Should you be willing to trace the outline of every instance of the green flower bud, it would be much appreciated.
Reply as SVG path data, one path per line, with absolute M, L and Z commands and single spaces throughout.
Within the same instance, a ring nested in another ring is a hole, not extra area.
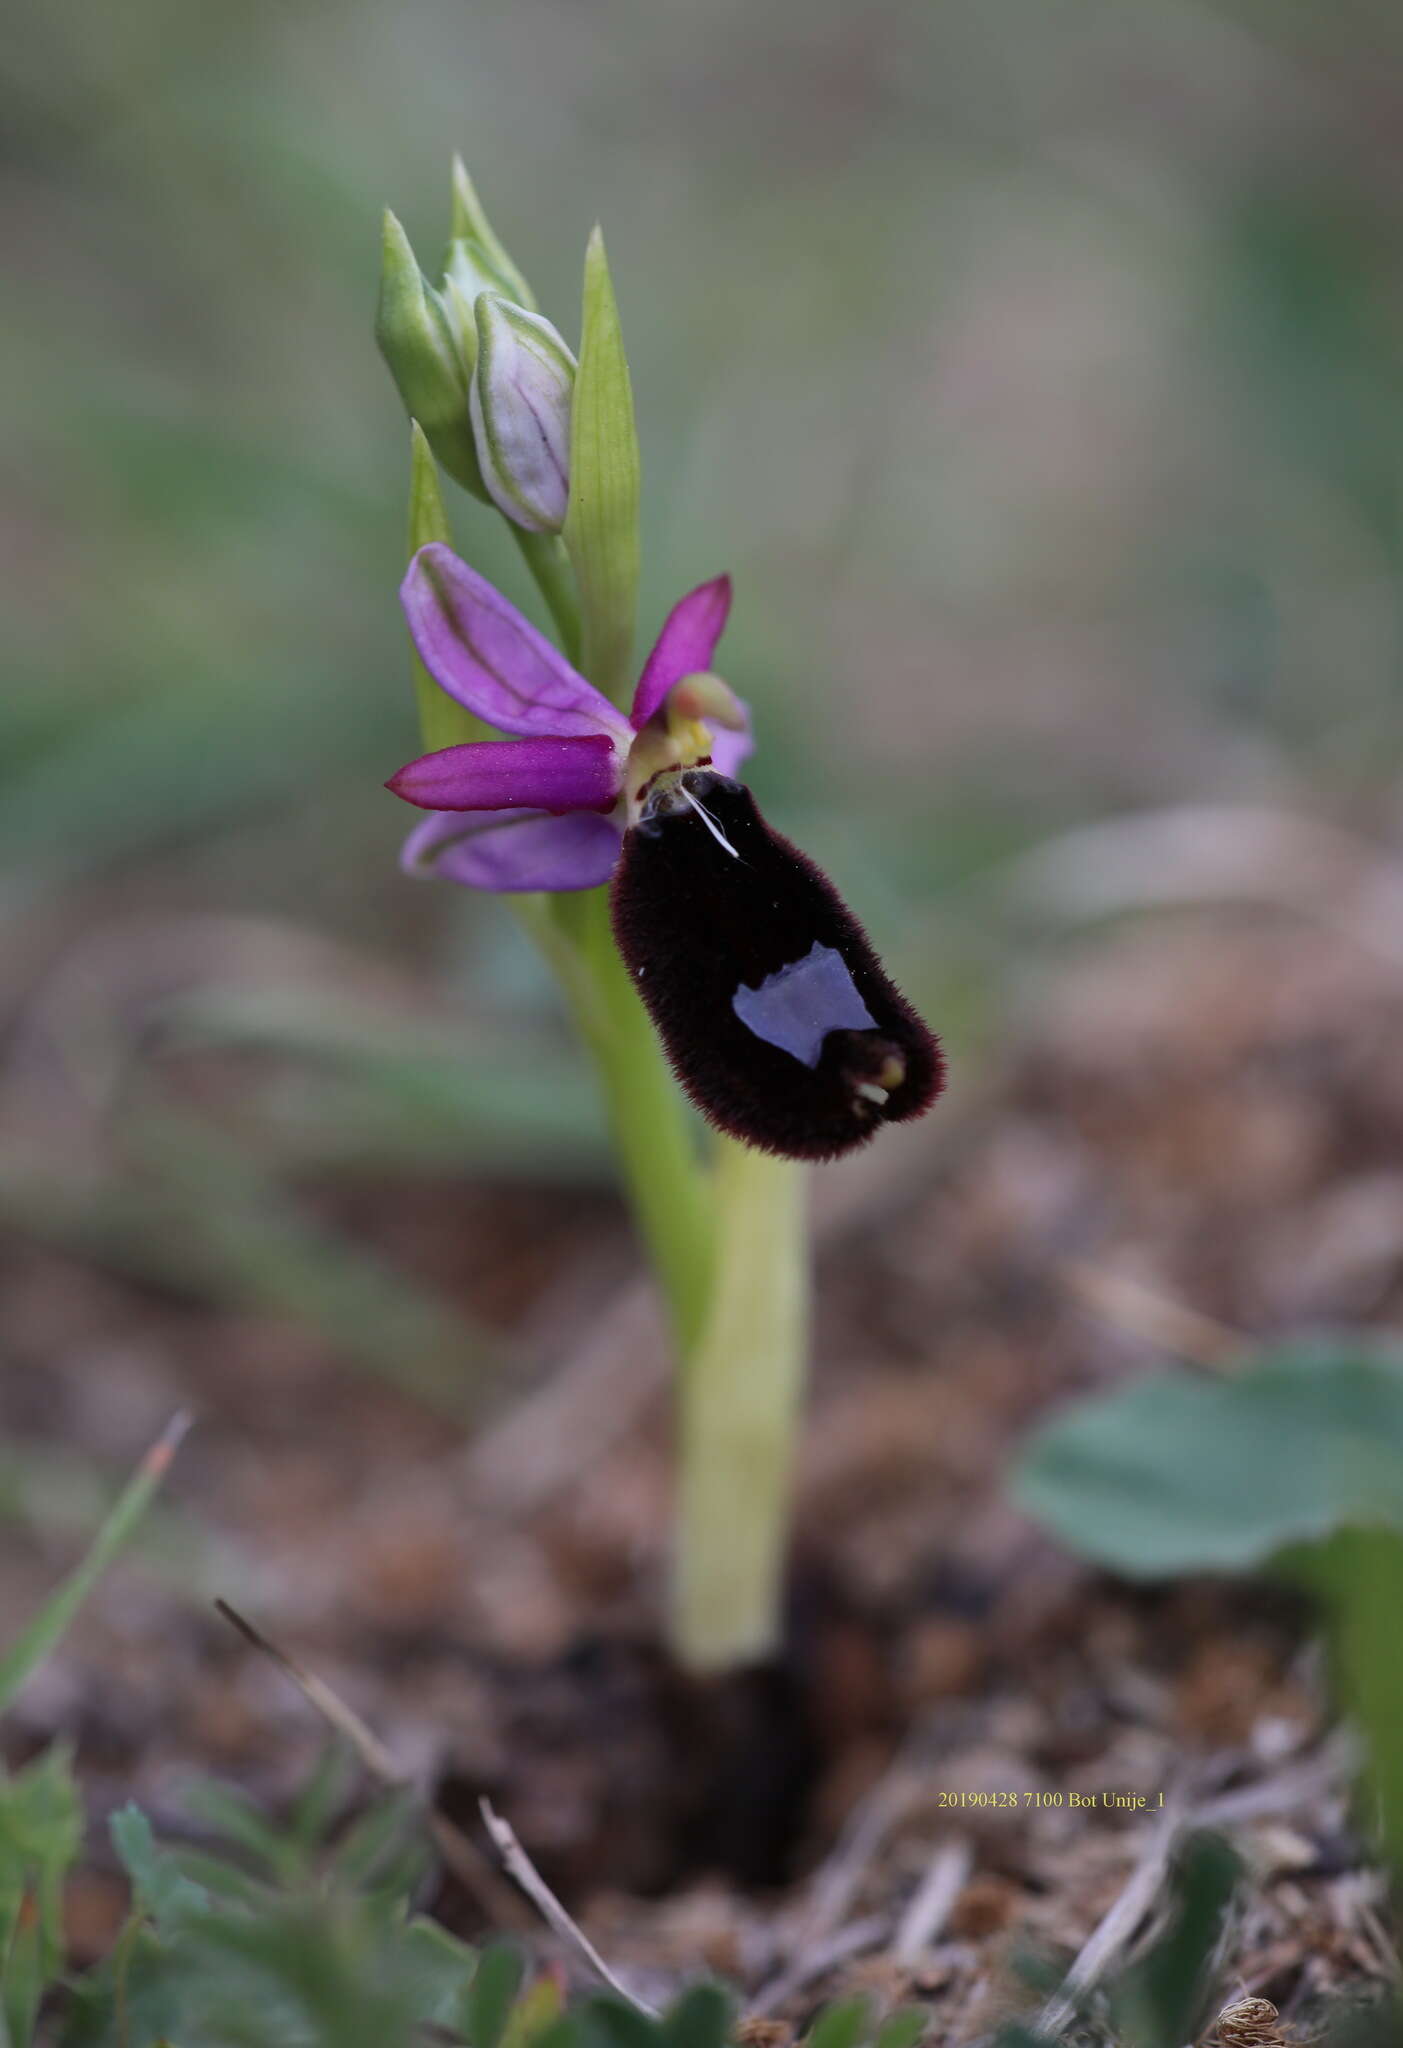
M 470 405 L 481 475 L 488 494 L 506 516 L 531 532 L 559 532 L 565 520 L 569 486 L 570 418 L 576 363 L 561 337 L 546 319 L 489 291 L 476 299 L 477 356 L 471 384 Z
M 479 496 L 486 495 L 477 461 L 469 408 L 469 371 L 461 355 L 441 297 L 423 277 L 406 234 L 396 217 L 387 210 L 384 219 L 381 279 L 375 337 L 410 416 L 418 421 L 439 461 L 454 479 Z

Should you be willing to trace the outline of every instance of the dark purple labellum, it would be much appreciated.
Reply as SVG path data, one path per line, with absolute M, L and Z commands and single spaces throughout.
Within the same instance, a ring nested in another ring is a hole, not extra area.
M 658 777 L 637 824 L 628 830 L 613 886 L 612 913 L 616 940 L 681 1083 L 708 1121 L 739 1139 L 783 1157 L 831 1159 L 867 1141 L 883 1123 L 908 1120 L 927 1110 L 942 1087 L 945 1066 L 936 1040 L 885 974 L 861 926 L 814 863 L 764 822 L 747 787 L 703 767 Z

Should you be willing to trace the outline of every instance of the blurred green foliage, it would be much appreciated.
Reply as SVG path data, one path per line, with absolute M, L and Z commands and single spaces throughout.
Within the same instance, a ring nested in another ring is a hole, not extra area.
M 377 784 L 413 742 L 394 589 L 402 520 L 402 427 L 370 342 L 381 203 L 392 196 L 426 249 L 445 228 L 449 150 L 461 146 L 556 319 L 573 328 L 581 246 L 596 214 L 609 228 L 645 442 L 644 634 L 677 589 L 729 563 L 739 583 L 727 668 L 759 709 L 763 792 L 822 858 L 877 892 L 879 937 L 999 847 L 1101 804 L 1253 781 L 1274 763 L 1369 777 L 1397 682 L 1403 182 L 1373 90 L 1403 32 L 1385 9 L 1077 1 L 1050 14 L 1030 0 L 971 7 L 796 5 L 482 4 L 182 10 L 162 0 L 101 12 L 59 0 L 22 14 L 4 55 L 12 257 L 3 478 L 17 566 L 3 704 L 4 864 L 30 881 L 180 846 L 184 889 L 381 934 L 402 888 L 390 866 L 401 817 Z M 459 523 L 483 569 L 528 598 L 508 544 L 464 502 Z M 477 919 L 482 906 L 437 904 L 425 917 Z

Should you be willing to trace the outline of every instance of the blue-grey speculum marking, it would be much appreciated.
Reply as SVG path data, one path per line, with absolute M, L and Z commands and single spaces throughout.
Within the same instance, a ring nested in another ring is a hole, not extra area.
M 836 950 L 816 942 L 807 955 L 764 979 L 756 989 L 742 983 L 732 998 L 734 1012 L 753 1034 L 816 1069 L 825 1036 L 834 1029 L 875 1029 L 876 1021 L 869 1012 L 842 957 Z

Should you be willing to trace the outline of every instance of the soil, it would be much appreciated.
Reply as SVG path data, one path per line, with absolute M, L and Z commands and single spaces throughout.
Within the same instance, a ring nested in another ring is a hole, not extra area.
M 1360 1838 L 1307 1613 L 1272 1588 L 1205 1582 L 1132 1590 L 1075 1562 L 1009 1506 L 1005 1468 L 1032 1424 L 1071 1397 L 1180 1356 L 1197 1369 L 1229 1369 L 1245 1342 L 1346 1323 L 1396 1324 L 1403 1305 L 1403 986 L 1395 969 L 1329 932 L 1200 914 L 1103 940 L 1027 985 L 1002 1066 L 893 1153 L 822 1193 L 815 1378 L 802 1458 L 787 1645 L 773 1665 L 702 1683 L 677 1672 L 660 1646 L 670 1480 L 662 1337 L 616 1204 L 599 1191 L 346 1180 L 313 1191 L 326 1214 L 424 1275 L 505 1340 L 508 1362 L 480 1392 L 484 1420 L 471 1436 L 402 1388 L 360 1377 L 322 1342 L 276 1319 L 192 1300 L 29 1230 L 3 1247 L 7 1351 L 0 1429 L 29 1456 L 127 1463 L 179 1404 L 196 1411 L 159 1528 L 115 1572 L 9 1720 L 12 1755 L 74 1735 L 93 1819 L 91 1855 L 70 1916 L 78 1959 L 109 1940 L 122 1898 L 104 1848 L 104 1811 L 134 1796 L 169 1834 L 190 1836 L 189 1777 L 214 1772 L 277 1811 L 311 1767 L 323 1733 L 292 1684 L 212 1609 L 218 1592 L 344 1697 L 451 1818 L 479 1841 L 485 1795 L 615 1967 L 650 1997 L 709 1969 L 741 1983 L 759 2016 L 794 2022 L 838 1988 L 928 2002 L 935 2041 L 966 2042 L 1029 1999 L 1017 1963 L 1027 1949 L 1073 1956 L 1164 1843 L 1163 1800 L 1225 1826 L 1250 1873 L 1224 1961 L 1225 1996 L 1267 1998 L 1304 2030 L 1328 1993 L 1380 1986 L 1394 1970 L 1383 1887 Z M 22 1615 L 74 1553 L 79 1517 L 25 1512 L 0 1561 L 0 1609 Z M 443 1877 L 436 1910 L 468 1932 L 506 1911 L 502 1893 Z

